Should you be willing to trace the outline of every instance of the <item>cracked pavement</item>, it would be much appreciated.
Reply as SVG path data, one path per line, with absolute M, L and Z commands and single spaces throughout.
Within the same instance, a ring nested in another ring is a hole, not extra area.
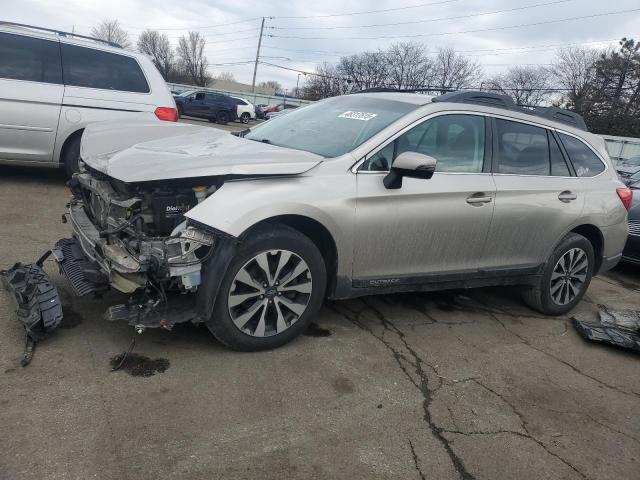
M 32 365 L 23 369 L 18 365 L 25 339 L 7 293 L 0 293 L 0 479 L 183 479 L 239 478 L 466 479 L 637 479 L 640 465 L 640 354 L 582 341 L 567 317 L 550 318 L 535 313 L 519 302 L 516 290 L 501 288 L 382 296 L 326 303 L 316 323 L 332 334 L 304 336 L 279 350 L 252 354 L 234 353 L 220 346 L 203 327 L 179 326 L 172 332 L 149 331 L 137 337 L 136 354 L 154 359 L 167 359 L 168 368 L 149 377 L 133 376 L 124 371 L 110 372 L 110 358 L 125 351 L 133 335 L 131 327 L 101 319 L 105 306 L 122 298 L 111 292 L 102 299 L 74 298 L 50 260 L 44 266 L 61 291 L 68 320 L 55 335 L 38 345 Z M 0 174 L 0 224 L 0 269 L 18 260 L 33 261 L 54 241 L 69 234 L 69 226 L 59 223 L 67 198 L 63 177 L 56 172 L 2 167 Z M 593 281 L 587 296 L 574 313 L 596 315 L 598 303 L 640 310 L 640 269 L 623 266 Z

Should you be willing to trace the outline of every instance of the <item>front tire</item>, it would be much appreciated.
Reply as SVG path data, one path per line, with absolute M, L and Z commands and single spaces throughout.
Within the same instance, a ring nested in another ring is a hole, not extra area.
M 581 235 L 574 233 L 570 233 L 558 245 L 545 265 L 542 275 L 536 286 L 523 289 L 523 298 L 526 304 L 535 310 L 547 315 L 560 315 L 568 313 L 578 304 L 587 290 L 594 272 L 595 262 L 595 256 L 593 247 L 590 241 Z
M 229 113 L 226 111 L 222 111 L 218 112 L 217 117 L 216 116 L 217 123 L 225 125 L 228 123 L 229 119 Z
M 272 225 L 268 228 L 259 229 L 251 233 L 239 248 L 224 276 L 216 300 L 212 316 L 206 325 L 218 340 L 235 350 L 246 351 L 256 351 L 276 348 L 292 340 L 306 329 L 311 319 L 321 307 L 326 287 L 326 268 L 321 254 L 313 242 L 298 231 L 284 225 Z

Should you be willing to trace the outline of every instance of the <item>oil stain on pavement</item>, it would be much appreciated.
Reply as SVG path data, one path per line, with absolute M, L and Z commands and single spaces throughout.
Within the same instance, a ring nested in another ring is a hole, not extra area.
M 158 373 L 163 373 L 169 368 L 170 364 L 169 359 L 161 358 L 152 359 L 146 356 L 133 353 L 127 355 L 123 363 L 123 357 L 127 353 L 122 353 L 115 356 L 110 359 L 110 364 L 112 368 L 125 371 L 132 376 L 141 377 L 150 377 Z

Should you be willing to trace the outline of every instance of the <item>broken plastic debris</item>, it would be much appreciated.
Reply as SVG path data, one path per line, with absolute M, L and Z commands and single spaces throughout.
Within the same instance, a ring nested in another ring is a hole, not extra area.
M 582 320 L 575 317 L 571 318 L 578 333 L 586 339 L 592 341 L 609 343 L 621 347 L 640 351 L 640 312 L 632 310 L 617 310 L 609 308 L 603 305 L 599 305 L 599 320 Z

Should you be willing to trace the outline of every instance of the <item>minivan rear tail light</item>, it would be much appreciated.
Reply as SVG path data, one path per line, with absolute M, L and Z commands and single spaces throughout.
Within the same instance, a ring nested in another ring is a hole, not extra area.
M 165 121 L 178 122 L 178 113 L 176 109 L 171 107 L 157 107 L 154 113 L 159 120 Z
M 631 208 L 632 200 L 633 196 L 633 192 L 630 188 L 626 187 L 621 187 L 616 189 L 616 191 L 625 208 L 628 210 Z

